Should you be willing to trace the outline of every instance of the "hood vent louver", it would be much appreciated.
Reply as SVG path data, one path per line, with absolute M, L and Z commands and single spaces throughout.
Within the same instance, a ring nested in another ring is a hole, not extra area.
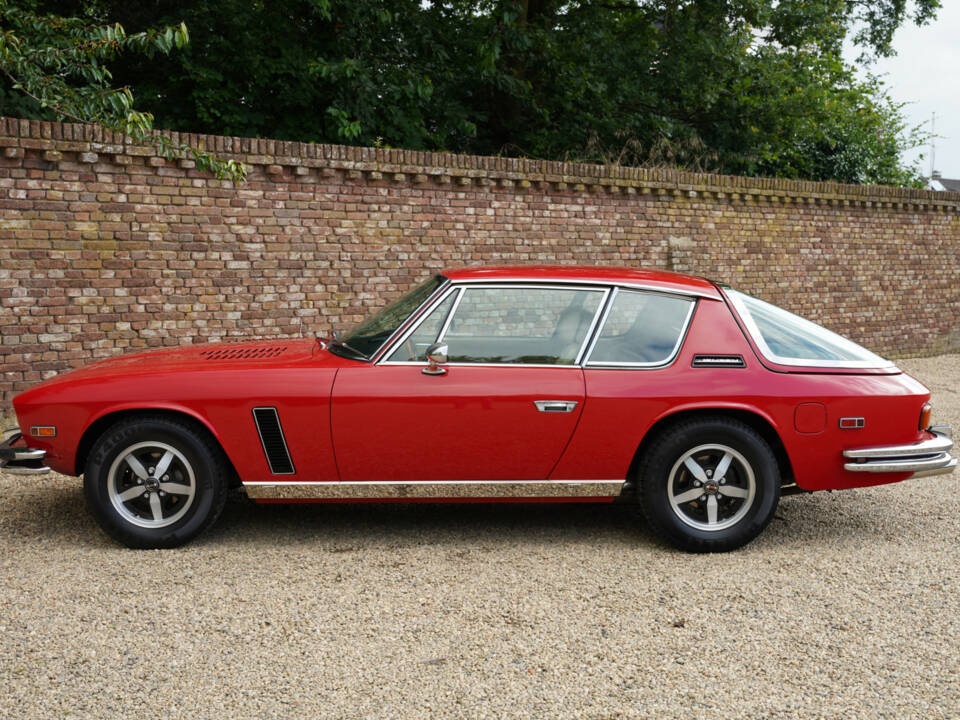
M 206 350 L 200 353 L 201 357 L 207 360 L 215 360 L 268 359 L 277 357 L 284 352 L 286 348 L 282 346 L 261 346 L 256 347 L 217 348 L 217 349 Z
M 741 355 L 714 355 L 698 354 L 693 357 L 692 367 L 697 368 L 703 368 L 707 367 L 718 368 L 745 368 L 746 366 L 744 359 Z

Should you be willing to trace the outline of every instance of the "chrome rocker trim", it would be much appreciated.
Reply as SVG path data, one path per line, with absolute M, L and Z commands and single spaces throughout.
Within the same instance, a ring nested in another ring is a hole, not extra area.
M 843 452 L 844 457 L 855 460 L 844 464 L 845 470 L 856 472 L 891 473 L 912 472 L 912 478 L 932 476 L 952 472 L 956 466 L 958 461 L 950 455 L 953 444 L 950 428 L 943 426 L 928 429 L 935 437 L 916 443 L 910 444 L 873 447 L 847 450 Z
M 370 500 L 407 498 L 414 499 L 493 498 L 587 497 L 608 498 L 619 495 L 624 485 L 622 480 L 547 481 L 534 480 L 512 481 L 424 481 L 402 482 L 325 482 L 245 482 L 244 487 L 250 499 L 365 499 Z
M 51 472 L 50 468 L 42 464 L 47 451 L 26 447 L 12 447 L 13 443 L 20 439 L 21 435 L 17 429 L 12 429 L 3 432 L 0 442 L 0 472 L 16 475 L 39 475 Z

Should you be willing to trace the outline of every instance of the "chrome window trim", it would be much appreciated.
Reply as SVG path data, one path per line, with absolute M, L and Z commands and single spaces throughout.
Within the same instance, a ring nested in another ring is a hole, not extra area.
M 607 320 L 609 314 L 619 292 L 620 288 L 616 285 L 608 295 L 606 303 L 602 308 L 601 319 L 594 331 L 594 335 L 590 338 L 590 342 L 582 364 L 585 366 L 589 364 L 589 359 L 600 336 Z
M 465 291 L 464 287 L 456 287 L 457 296 L 442 326 L 435 342 L 441 342 L 449 327 L 464 295 Z M 424 314 L 424 320 L 428 315 L 429 314 Z M 421 320 L 417 327 L 424 321 Z
M 459 293 L 460 297 L 457 297 L 441 329 L 441 333 L 445 331 L 462 297 L 462 288 L 452 284 L 445 292 L 435 298 L 434 302 L 414 319 L 411 324 L 405 323 L 406 327 L 401 336 L 397 338 L 393 345 L 382 354 L 383 360 L 374 363 L 384 365 L 398 365 L 402 364 L 421 365 L 427 365 L 426 361 L 390 361 L 388 358 L 415 333 L 430 314 L 453 294 Z
M 601 335 L 609 314 L 614 305 L 620 286 L 618 286 L 611 295 L 601 322 L 596 331 L 583 365 L 585 369 L 629 369 L 646 370 L 662 368 L 671 365 L 678 356 L 690 327 L 694 311 L 697 305 L 697 298 L 691 301 L 676 343 L 668 357 L 661 361 L 645 363 L 635 362 L 603 362 L 599 361 L 593 362 L 590 358 Z M 637 290 L 631 286 L 623 289 L 628 292 L 645 292 L 649 294 L 663 294 L 669 295 L 673 293 L 665 293 Z
M 861 361 L 853 360 L 833 360 L 790 358 L 778 355 L 768 346 L 750 312 L 738 295 L 739 291 L 723 293 L 733 306 L 746 326 L 747 330 L 763 356 L 770 362 L 786 366 L 820 368 L 875 369 L 897 369 L 896 364 L 880 356 L 852 341 L 826 328 L 821 328 L 836 336 L 859 347 L 877 358 L 877 362 L 866 360 Z M 797 315 L 789 313 L 817 327 L 821 326 Z M 768 303 L 785 312 L 791 312 Z
M 397 335 L 403 333 L 410 325 L 423 315 L 424 309 L 433 305 L 434 299 L 440 295 L 445 294 L 445 290 L 451 286 L 451 280 L 437 272 L 436 277 L 442 278 L 443 282 L 439 285 L 431 295 L 427 297 L 415 311 L 411 313 L 408 317 L 381 345 L 378 349 L 363 361 L 374 364 L 389 351 Z
M 494 280 L 486 278 L 462 278 L 453 280 L 453 284 L 499 284 L 503 285 L 526 284 L 548 284 L 559 285 L 621 287 L 633 290 L 640 290 L 662 294 L 712 299 L 716 300 L 720 299 L 716 292 L 685 290 L 612 279 L 608 280 L 572 279 L 568 281 L 562 280 L 551 280 L 540 278 L 520 278 L 505 280 Z
M 527 281 L 516 282 L 485 281 L 476 283 L 482 289 L 525 289 L 580 290 L 603 293 L 599 303 L 573 363 L 569 364 L 519 363 L 483 363 L 453 362 L 443 363 L 448 367 L 528 367 L 551 368 L 580 368 L 586 347 L 597 326 L 598 319 L 612 291 L 609 285 L 602 287 L 581 287 L 579 283 L 563 283 Z M 426 366 L 426 361 L 391 361 L 387 360 L 394 350 L 407 340 L 432 311 L 443 302 L 451 293 L 460 291 L 436 341 L 442 343 L 468 287 L 464 287 L 457 281 L 451 281 L 449 290 L 438 297 L 404 332 L 393 345 L 379 356 L 385 359 L 373 361 L 378 365 L 401 366 Z
M 573 366 L 581 366 L 587 355 L 587 347 L 592 341 L 595 333 L 599 325 L 600 317 L 606 312 L 607 306 L 610 301 L 610 297 L 616 293 L 616 288 L 606 287 L 603 295 L 579 350 L 574 361 Z

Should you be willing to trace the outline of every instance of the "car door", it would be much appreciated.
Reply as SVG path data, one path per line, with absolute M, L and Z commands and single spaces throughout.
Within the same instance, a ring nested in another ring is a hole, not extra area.
M 612 295 L 583 362 L 586 394 L 589 400 L 566 452 L 551 476 L 551 480 L 593 478 L 625 478 L 645 430 L 656 417 L 685 398 L 691 401 L 716 389 L 703 385 L 705 376 L 689 373 L 689 360 L 684 367 L 676 363 L 697 304 L 694 298 L 673 294 L 618 288 Z M 724 317 L 708 314 L 707 323 L 718 328 L 725 328 Z M 701 349 L 715 352 L 715 344 Z M 721 303 L 711 303 L 725 310 Z
M 375 362 L 339 370 L 332 393 L 332 427 L 337 463 L 342 481 L 546 480 L 567 445 L 583 409 L 584 379 L 578 363 L 607 293 L 606 289 L 566 286 L 508 285 L 476 285 L 452 288 Z M 442 374 L 424 374 L 426 347 L 439 340 L 450 348 Z

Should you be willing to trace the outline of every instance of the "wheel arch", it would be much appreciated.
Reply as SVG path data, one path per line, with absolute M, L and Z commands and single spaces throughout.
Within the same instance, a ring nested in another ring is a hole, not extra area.
M 89 453 L 97 439 L 111 426 L 122 420 L 138 417 L 155 417 L 160 416 L 187 422 L 207 434 L 220 448 L 230 465 L 234 477 L 238 478 L 235 466 L 218 434 L 206 418 L 195 412 L 185 408 L 173 407 L 137 406 L 111 409 L 103 412 L 91 421 L 85 429 L 78 444 L 74 463 L 76 476 L 83 475 Z
M 782 485 L 792 484 L 795 477 L 787 450 L 772 420 L 764 414 L 753 408 L 730 406 L 698 406 L 678 409 L 661 416 L 648 428 L 636 450 L 628 471 L 628 482 L 632 482 L 636 476 L 641 458 L 655 439 L 676 424 L 685 420 L 708 417 L 727 417 L 737 419 L 753 429 L 766 441 L 773 451 L 780 470 Z

